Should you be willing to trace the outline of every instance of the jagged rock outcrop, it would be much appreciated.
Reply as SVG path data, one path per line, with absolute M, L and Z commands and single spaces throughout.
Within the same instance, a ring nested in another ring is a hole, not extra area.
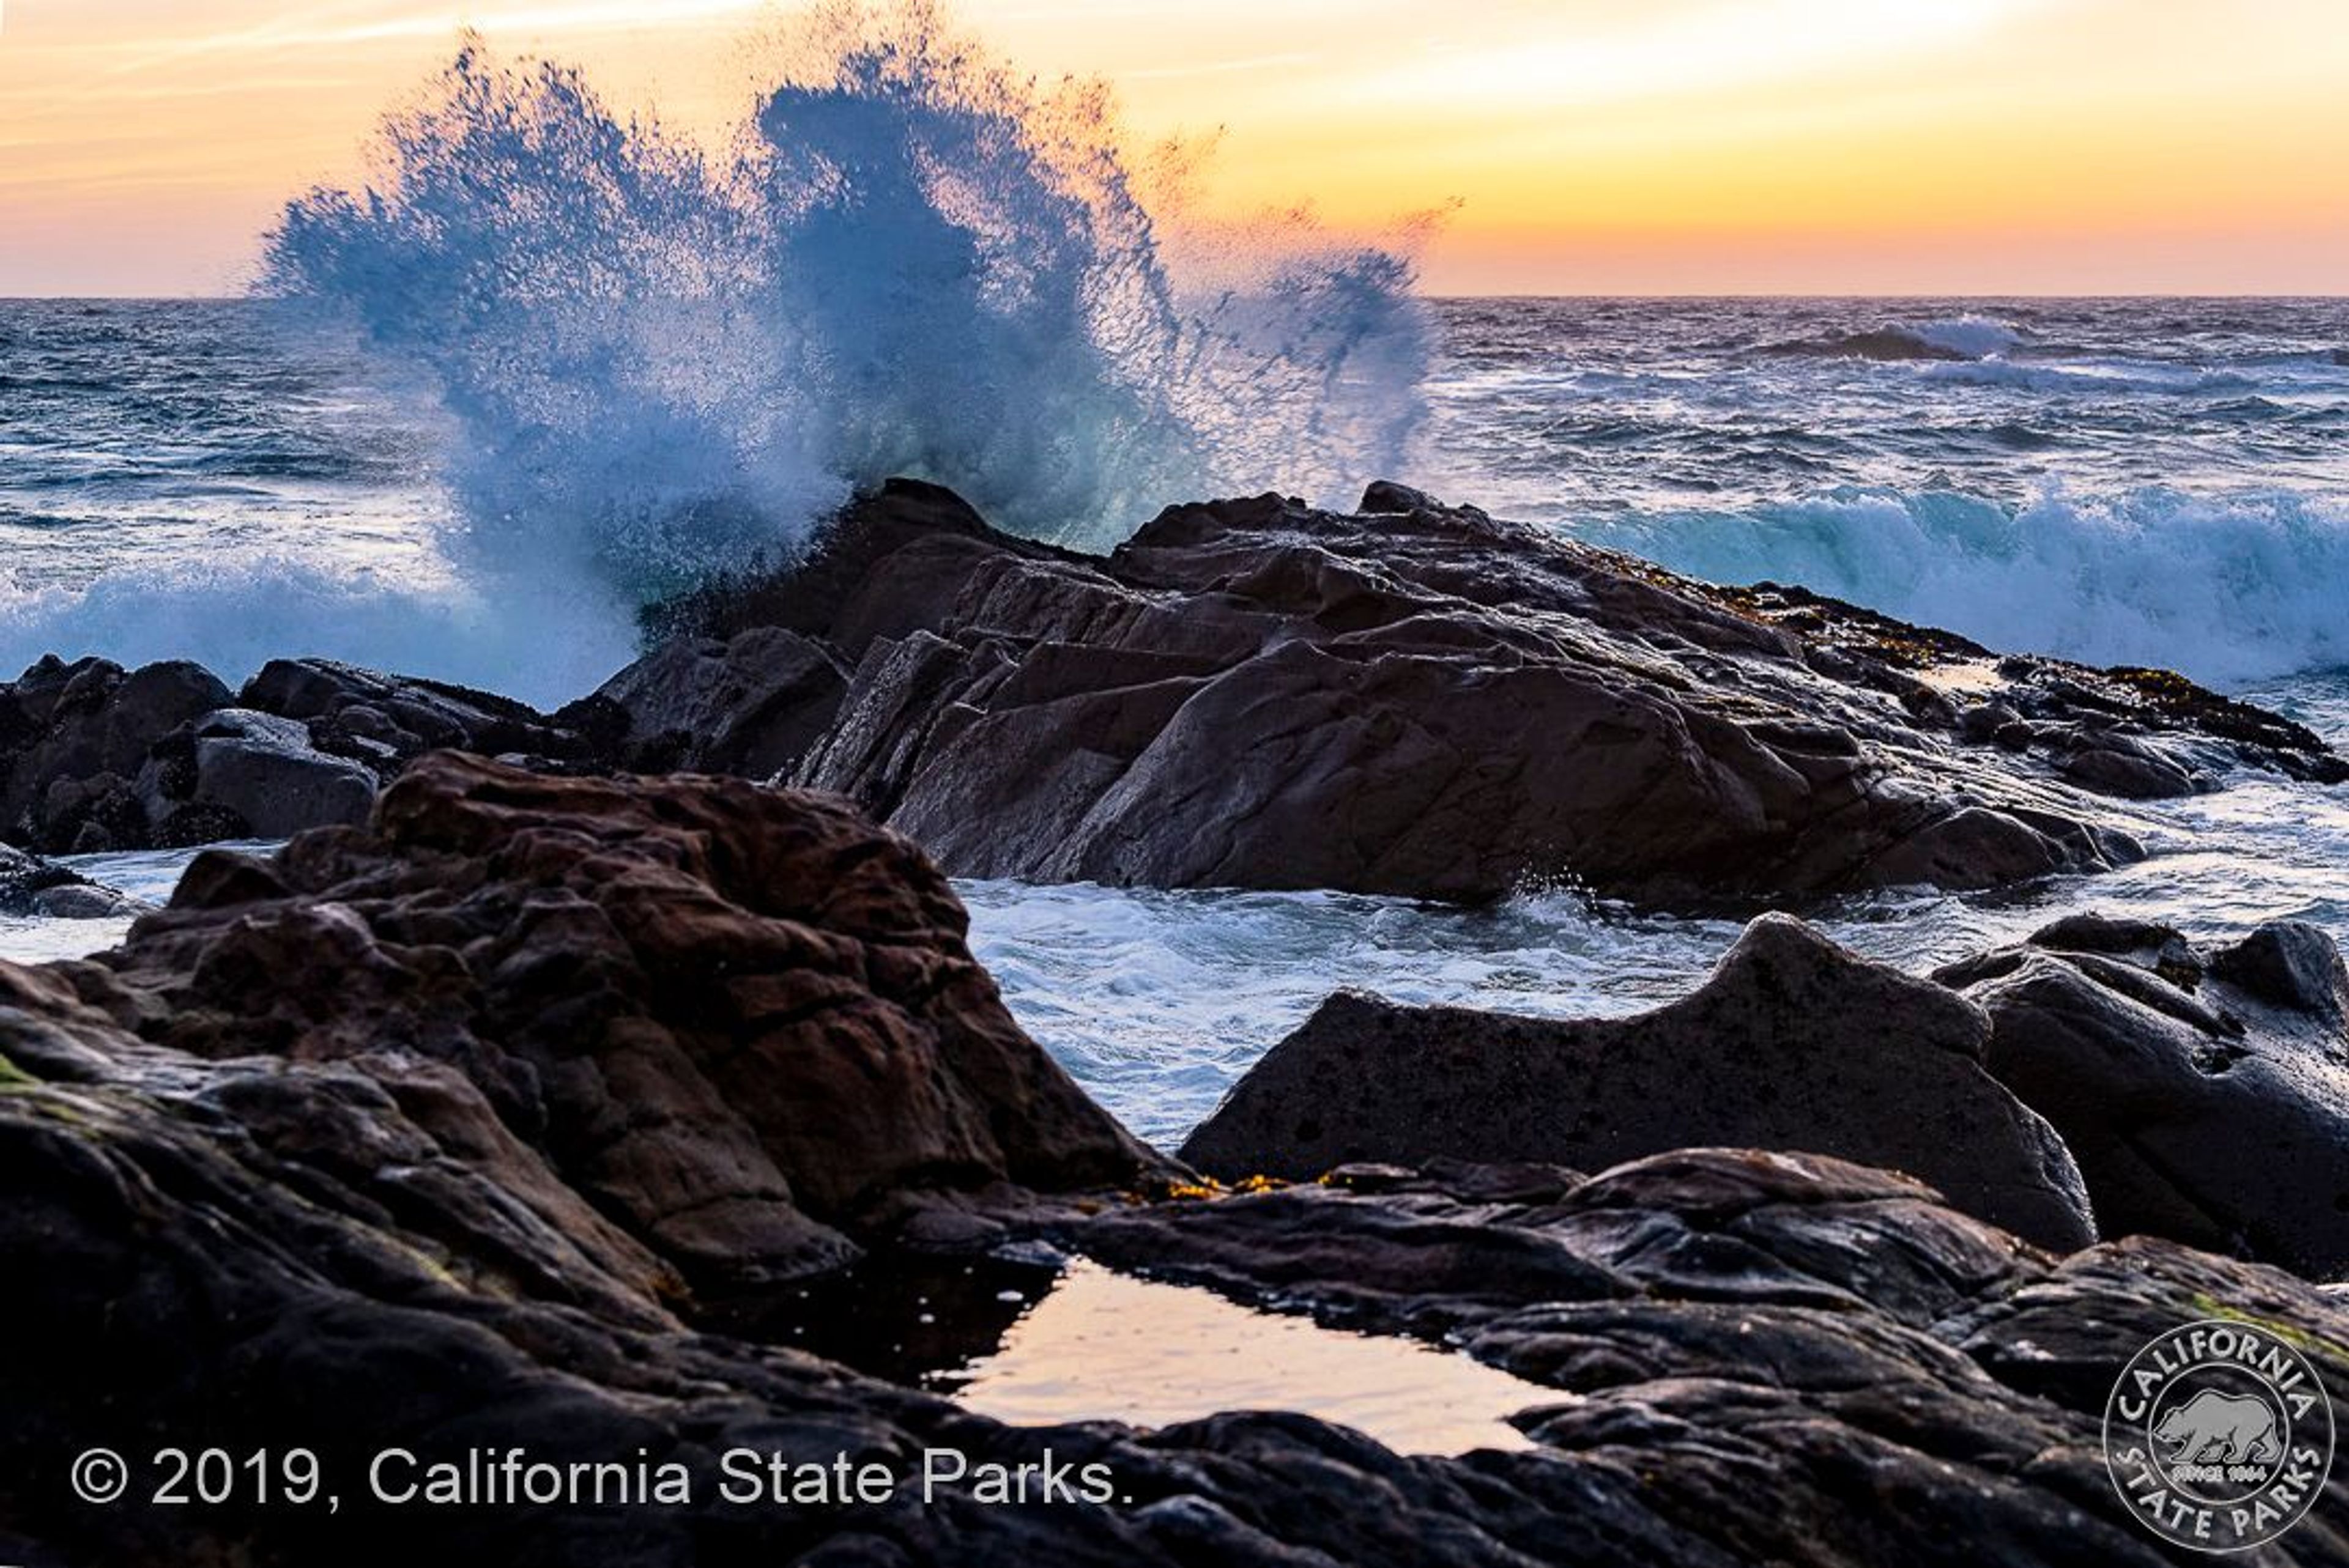
M 2319 1279 L 2349 1274 L 2349 970 L 2330 936 L 2303 923 L 2269 923 L 2230 946 L 2197 945 L 2167 925 L 2085 914 L 2059 920 L 2022 944 L 1946 966 L 1927 981 L 1852 956 L 1783 914 L 1757 919 L 1705 985 L 1681 1001 L 1633 1018 L 1556 1022 L 1339 995 L 1257 1063 L 1184 1147 L 1184 1159 L 1226 1180 L 1258 1173 L 1305 1181 L 1346 1163 L 1535 1161 L 1588 1169 L 1696 1140 L 1822 1152 L 1919 1173 L 1963 1209 L 2051 1245 L 2145 1233 L 2282 1265 Z
M 619 716 L 590 699 L 549 716 L 512 698 L 446 682 L 373 671 L 320 658 L 287 658 L 267 663 L 239 694 L 239 706 L 305 723 L 321 750 L 363 762 L 387 777 L 428 750 L 446 748 L 526 759 L 553 768 L 603 761 Z
M 1257 1062 L 1181 1150 L 1184 1160 L 1226 1180 L 1259 1173 L 1304 1181 L 1351 1162 L 1421 1165 L 1432 1161 L 1540 1161 L 1589 1170 L 1697 1143 L 1808 1151 L 1916 1172 L 1962 1209 L 2051 1247 L 2072 1251 L 2095 1240 L 2095 1223 L 2079 1171 L 2054 1130 L 1984 1068 L 1992 1025 L 1982 1010 L 1939 986 L 1848 954 L 1793 918 L 1775 914 L 1754 921 L 1709 980 L 1689 997 L 1638 1017 L 1553 1023 L 1448 1007 L 1406 1007 L 1356 995 L 1339 995 Z
M 458 1100 L 468 1127 L 488 1122 L 476 1097 L 638 1243 L 686 1274 L 787 1275 L 841 1262 L 868 1210 L 917 1190 L 1009 1182 L 1093 1185 L 1146 1171 L 1152 1162 L 1016 1026 L 963 942 L 965 916 L 945 882 L 918 851 L 838 803 L 712 778 L 623 781 L 557 779 L 448 753 L 419 761 L 379 801 L 371 827 L 312 831 L 267 861 L 217 851 L 195 861 L 168 909 L 140 923 L 127 945 L 73 970 L 89 1001 L 157 1045 L 213 1061 L 267 1055 L 343 1066 L 399 1099 Z M 467 1133 L 502 1161 L 517 1151 Z
M 1971 643 L 1787 587 L 1718 588 L 1381 482 L 1347 516 L 1271 497 L 1170 508 L 1108 557 L 1088 557 L 997 533 L 946 490 L 896 480 L 844 512 L 812 556 L 776 577 L 721 583 L 661 608 L 648 622 L 667 639 L 595 694 L 550 715 L 491 693 L 312 659 L 274 660 L 235 695 L 197 665 L 42 662 L 0 690 L 0 837 L 45 853 L 203 843 L 356 820 L 363 796 L 433 748 L 460 748 L 561 773 L 693 769 L 837 789 L 923 841 L 956 872 L 1163 886 L 1321 887 L 1475 902 L 1558 881 L 1666 903 L 1920 883 L 1970 890 L 2111 864 L 2141 853 L 2114 800 L 2207 790 L 2243 766 L 2330 780 L 2349 771 L 2309 730 L 2165 673 L 1996 657 Z
M 49 655 L 0 690 L 0 747 L 6 754 L 5 782 L 0 782 L 0 830 L 13 841 L 48 854 L 143 847 L 155 841 L 134 787 L 155 742 L 233 700 L 228 688 L 202 666 L 179 660 L 128 670 L 109 661 L 88 657 L 69 665 Z
M 368 826 L 316 830 L 268 860 L 214 852 L 117 954 L 41 968 L 0 967 L 0 1542 L 26 1564 L 509 1563 L 639 1568 L 725 1563 L 1474 1564 L 2150 1564 L 2168 1561 L 2106 1478 L 2097 1441 L 2104 1398 L 2129 1356 L 2157 1334 L 2217 1309 L 2299 1346 L 2330 1384 L 2349 1387 L 2349 1312 L 2282 1272 L 2142 1241 L 2056 1257 L 1947 1207 L 1916 1181 L 1814 1157 L 1682 1150 L 1586 1177 L 1538 1164 L 1351 1168 L 1326 1184 L 1205 1200 L 1110 1124 L 1019 1032 L 962 943 L 960 906 L 921 853 L 836 802 L 725 780 L 563 780 L 468 758 L 428 756 L 383 798 Z M 1013 1429 L 923 1390 L 730 1330 L 709 1290 L 760 1284 L 770 1333 L 815 1311 L 802 1269 L 851 1253 L 1041 1244 L 1383 1333 L 1440 1337 L 1558 1393 L 1519 1417 L 1525 1449 L 1408 1458 L 1298 1413 L 1224 1414 L 1146 1433 L 1106 1423 Z M 727 1501 L 719 1457 L 733 1448 L 814 1466 L 874 1460 L 911 1477 L 934 1447 L 982 1465 L 1106 1465 L 1112 1500 L 990 1503 L 968 1485 L 859 1504 Z M 689 1491 L 664 1502 L 389 1504 L 368 1483 L 371 1460 L 395 1447 L 429 1464 L 520 1448 L 532 1461 L 680 1466 Z M 316 1452 L 336 1508 L 287 1499 L 172 1509 L 135 1494 L 107 1507 L 73 1501 L 69 1458 L 101 1445 L 144 1461 L 159 1447 Z M 2337 1478 L 2266 1562 L 2349 1563 L 2349 1496 Z M 2290 949 L 2246 951 L 2233 967 L 2270 991 L 2312 971 Z
M 1800 895 L 1909 882 L 1977 889 L 2138 855 L 2123 820 L 2091 790 L 2136 798 L 2209 786 L 2223 769 L 2247 765 L 2333 779 L 2349 770 L 2308 731 L 2168 676 L 1994 658 L 1977 645 L 1786 588 L 1719 589 L 1389 485 L 1373 486 L 1359 516 L 1325 513 L 1275 497 L 1170 508 L 1106 558 L 1083 557 L 998 534 L 947 492 L 899 480 L 849 510 L 813 557 L 782 577 L 713 589 L 669 607 L 665 623 L 697 638 L 605 688 L 644 737 L 688 730 L 691 713 L 719 735 L 753 708 L 761 761 L 821 733 L 784 778 L 846 793 L 927 845 L 957 873 L 1164 886 L 1322 887 L 1473 902 L 1558 879 L 1661 902 L 1728 894 Z M 742 674 L 778 657 L 805 711 L 759 706 Z M 667 676 L 694 672 L 681 707 Z M 789 643 L 743 646 L 761 631 Z
M 319 750 L 307 726 L 295 719 L 249 709 L 225 707 L 206 714 L 159 744 L 140 772 L 139 794 L 150 822 L 162 825 L 156 835 L 171 842 L 235 836 L 282 840 L 307 828 L 363 823 L 372 809 L 379 781 L 372 768 Z M 191 820 L 202 823 L 202 832 L 190 834 Z
M 96 657 L 67 665 L 51 655 L 0 688 L 0 838 L 47 853 L 180 847 L 244 838 L 284 838 L 306 828 L 363 821 L 378 789 L 424 752 L 443 747 L 513 757 L 554 772 L 603 768 L 616 760 L 627 717 L 610 704 L 589 698 L 551 717 L 501 696 L 435 681 L 384 675 L 320 659 L 274 660 L 235 694 L 205 669 L 180 660 L 129 669 Z
M 2288 922 L 2263 926 L 2231 947 L 2199 946 L 2159 924 L 2084 916 L 2055 923 L 2022 944 L 1943 969 L 1937 976 L 1987 1010 L 1992 1026 L 1985 1057 L 1992 1072 L 2054 1124 L 2077 1156 L 2102 1222 L 2111 1233 L 2143 1232 L 2275 1262 L 2323 1279 L 2349 1273 L 2349 977 L 2334 943 L 2317 927 Z
M 822 645 L 777 627 L 753 627 L 723 640 L 686 637 L 670 640 L 616 676 L 595 695 L 626 717 L 621 752 L 626 766 L 640 772 L 682 769 L 764 779 L 792 768 L 828 730 L 846 687 L 845 676 Z

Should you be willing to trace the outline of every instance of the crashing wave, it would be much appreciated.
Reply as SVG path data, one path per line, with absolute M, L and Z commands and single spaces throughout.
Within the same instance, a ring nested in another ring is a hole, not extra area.
M 357 325 L 377 356 L 431 386 L 454 431 L 442 467 L 463 521 L 449 550 L 467 568 L 573 573 L 641 603 L 726 568 L 791 552 L 852 490 L 901 473 L 952 485 L 1004 527 L 1066 542 L 1109 546 L 1171 497 L 1284 487 L 1330 495 L 1399 463 L 1418 426 L 1431 332 L 1404 254 L 1334 242 L 1300 218 L 1260 239 L 1239 283 L 1182 274 L 1097 86 L 1044 88 L 987 59 L 918 8 L 849 25 L 767 94 L 722 158 L 646 121 L 623 121 L 572 69 L 502 66 L 470 41 L 422 105 L 387 122 L 375 173 L 362 190 L 318 190 L 291 204 L 268 245 L 266 292 Z
M 594 688 L 636 655 L 631 609 L 594 586 L 558 575 L 474 584 L 433 573 L 358 571 L 343 562 L 318 563 L 275 552 L 225 550 L 170 567 L 124 567 L 84 583 L 27 583 L 0 573 L 0 674 L 12 675 L 47 652 L 95 653 L 132 667 L 154 660 L 192 658 L 235 685 L 274 658 L 316 654 L 370 666 L 456 681 L 553 708 Z
M 1740 511 L 1651 515 L 1578 526 L 1576 533 L 1713 582 L 1791 582 L 1917 623 L 1945 627 L 2004 651 L 2052 653 L 2094 665 L 2140 665 L 2178 669 L 2209 683 L 2227 685 L 2349 664 L 2349 621 L 2341 614 L 2341 583 L 2349 581 L 2349 509 L 2283 492 L 2212 498 L 2154 490 L 2097 500 L 2050 492 L 2019 508 L 1959 493 L 1840 490 L 1810 500 Z

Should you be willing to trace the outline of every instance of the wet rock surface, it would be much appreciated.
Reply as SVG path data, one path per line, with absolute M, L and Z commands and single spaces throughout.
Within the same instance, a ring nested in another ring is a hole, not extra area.
M 90 1001 L 159 1045 L 214 1060 L 262 1052 L 399 1078 L 407 1064 L 458 1074 L 502 1124 L 563 1162 L 568 1182 L 682 1273 L 753 1279 L 810 1272 L 854 1253 L 845 1228 L 910 1191 L 1002 1181 L 1092 1185 L 1141 1173 L 1153 1163 L 1015 1025 L 964 942 L 966 917 L 944 880 L 916 849 L 837 803 L 711 778 L 617 781 L 552 778 L 451 753 L 424 758 L 383 796 L 368 829 L 317 830 L 267 861 L 216 851 L 194 862 L 168 910 L 142 921 L 125 947 L 74 970 Z
M 1718 589 L 1390 485 L 1373 485 L 1359 515 L 1326 513 L 1273 497 L 1171 508 L 1105 558 L 1082 557 L 999 535 L 948 493 L 900 480 L 849 510 L 813 558 L 781 578 L 710 591 L 668 608 L 667 622 L 697 640 L 652 656 L 721 687 L 754 658 L 729 652 L 752 631 L 787 632 L 817 740 L 782 776 L 847 794 L 932 848 L 956 873 L 1163 886 L 1319 887 L 1473 902 L 1559 880 L 1659 902 L 1744 894 L 1800 895 L 1909 883 L 1979 889 L 2132 859 L 2141 852 L 2106 798 L 2144 799 L 2210 788 L 2222 771 L 2251 765 L 2319 779 L 2349 771 L 2309 732 L 2169 676 L 1996 658 L 1977 645 L 1790 588 Z M 632 675 L 604 694 L 643 709 L 634 729 L 655 734 L 674 723 L 659 704 L 629 696 Z M 790 727 L 765 709 L 759 734 L 781 738 Z
M 845 676 L 822 645 L 776 627 L 754 627 L 724 640 L 685 637 L 669 641 L 607 683 L 595 696 L 626 716 L 621 752 L 632 770 L 657 771 L 678 768 L 764 779 L 792 767 L 828 730 L 845 689 Z
M 2230 946 L 2199 945 L 2159 923 L 2082 914 L 2054 923 L 2023 943 L 1952 965 L 1922 980 L 1854 956 L 1784 914 L 1757 919 L 1706 985 L 1678 1003 L 1627 1019 L 1551 1021 L 1338 995 L 1254 1066 L 1183 1148 L 1184 1158 L 1218 1177 L 1310 1180 L 1346 1164 L 1420 1165 L 1429 1161 L 1545 1161 L 1588 1169 L 1696 1141 L 1827 1153 L 1919 1173 L 1960 1208 L 2059 1249 L 2103 1236 L 2155 1235 L 2331 1279 L 2349 1272 L 2349 966 L 2322 929 L 2292 922 L 2266 924 Z
M 2322 1278 L 2349 1273 L 2349 979 L 2333 942 L 2316 927 L 2285 922 L 2263 926 L 2230 948 L 2198 947 L 2167 926 L 2077 916 L 2044 929 L 2023 944 L 1944 969 L 1939 977 L 1986 1009 L 1992 1025 L 1986 1059 L 1992 1070 L 2058 1128 L 2084 1171 L 2101 1221 L 2109 1231 L 2159 1233 L 2213 1249 L 2268 1259 Z
M 1880 1563 L 1976 1560 L 2024 1563 L 2186 1561 L 2124 1521 L 2104 1460 L 2100 1429 L 2120 1346 L 2137 1346 L 2220 1308 L 2240 1325 L 2280 1327 L 2337 1389 L 2349 1367 L 2335 1299 L 2284 1274 L 2139 1238 L 2054 1257 L 1946 1207 L 1911 1180 L 1826 1159 L 1695 1149 L 1653 1157 L 1587 1179 L 1564 1171 L 1496 1199 L 1484 1169 L 1361 1169 L 1321 1185 L 1111 1213 L 1072 1233 L 1092 1255 L 1260 1301 L 1303 1304 L 1337 1324 L 1434 1337 L 1570 1398 L 1517 1420 L 1541 1445 L 1534 1457 L 1475 1455 L 1465 1460 L 1507 1519 L 1558 1510 L 1547 1548 L 1506 1538 L 1535 1561 Z M 2280 1561 L 2333 1562 L 2349 1555 L 2349 1492 L 2336 1475 L 2304 1523 L 2273 1548 Z
M 446 747 L 508 757 L 550 772 L 593 770 L 616 760 L 626 715 L 592 697 L 549 717 L 513 700 L 440 682 L 381 674 L 316 658 L 271 661 L 238 693 L 196 665 L 168 661 L 131 670 L 97 657 L 68 664 L 50 656 L 0 687 L 0 838 L 47 854 L 179 847 L 248 838 L 284 838 L 306 828 L 363 821 L 377 790 L 427 751 Z
M 1423 1164 L 1431 1160 L 1537 1161 L 1590 1170 L 1695 1143 L 1812 1151 L 1917 1172 L 1960 1207 L 2051 1247 L 2071 1250 L 2095 1240 L 2095 1224 L 2079 1171 L 2055 1132 L 1985 1069 L 1989 1016 L 1945 989 L 1849 954 L 1791 917 L 1756 920 L 1702 989 L 1658 1011 L 1625 1019 L 1550 1023 L 1454 1008 L 1403 1007 L 1360 995 L 1338 995 L 1259 1061 L 1180 1151 L 1188 1162 L 1227 1180 L 1257 1173 L 1304 1181 L 1354 1161 Z
M 1348 1168 L 1325 1183 L 1216 1198 L 1115 1130 L 1015 1026 L 962 942 L 960 906 L 923 855 L 838 802 L 731 781 L 555 779 L 474 759 L 429 756 L 382 798 L 368 826 L 312 831 L 268 860 L 214 852 L 116 954 L 0 974 L 0 1248 L 13 1287 L 0 1297 L 0 1534 L 26 1563 L 2149 1563 L 2167 1561 L 2106 1479 L 2096 1427 L 2111 1378 L 2150 1337 L 2212 1307 L 2288 1333 L 2333 1383 L 2349 1377 L 2349 1318 L 2329 1295 L 2279 1271 L 2139 1240 L 2056 1256 L 1948 1207 L 1917 1181 L 1822 1158 L 1718 1150 L 1666 1153 L 1589 1176 L 1537 1161 Z M 766 1334 L 842 1261 L 1043 1244 L 1373 1332 L 1443 1339 L 1551 1390 L 1521 1451 L 1410 1458 L 1295 1413 L 1223 1414 L 1145 1433 L 1103 1423 L 1013 1429 L 890 1379 L 749 1336 L 760 1319 L 714 1308 L 779 1280 Z M 65 1461 L 98 1444 L 141 1454 L 165 1445 L 316 1449 L 343 1505 L 168 1509 L 73 1502 Z M 695 1480 L 682 1501 L 398 1508 L 371 1495 L 370 1457 L 394 1446 L 431 1460 L 518 1447 L 551 1461 L 677 1463 Z M 826 1466 L 843 1454 L 918 1478 L 924 1449 L 954 1449 L 972 1465 L 1106 1465 L 1114 1500 L 996 1504 L 966 1483 L 864 1503 L 724 1501 L 720 1457 L 734 1448 Z M 2349 1563 L 2349 1501 L 2336 1481 L 2271 1562 Z M 2230 964 L 2297 996 L 2327 977 L 2283 937 Z
M 357 820 L 364 799 L 432 748 L 457 748 L 555 773 L 714 771 L 843 791 L 966 873 L 1171 887 L 1326 888 L 1475 903 L 1558 882 L 1669 904 L 1919 884 L 1979 890 L 2140 856 L 2123 803 L 2205 791 L 2245 767 L 2332 781 L 2349 768 L 2303 727 L 2166 674 L 2012 657 L 1790 587 L 1718 588 L 1381 482 L 1348 515 L 1268 497 L 1170 508 L 1108 557 L 1087 557 L 998 533 L 948 491 L 900 480 L 849 507 L 812 556 L 776 576 L 722 584 L 661 607 L 647 618 L 658 645 L 595 694 L 550 715 L 491 693 L 304 657 L 274 660 L 236 693 L 195 665 L 43 661 L 0 688 L 0 837 L 42 853 L 184 846 Z
M 135 898 L 98 883 L 74 871 L 9 846 L 0 845 L 0 915 L 57 919 L 122 918 L 139 913 L 148 907 Z

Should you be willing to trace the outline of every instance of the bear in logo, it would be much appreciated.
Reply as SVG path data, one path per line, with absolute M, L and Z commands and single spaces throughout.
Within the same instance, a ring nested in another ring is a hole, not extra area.
M 2172 1463 L 2271 1463 L 2282 1455 L 2275 1410 L 2263 1399 L 2205 1388 L 2163 1415 L 2152 1436 L 2170 1447 L 2169 1459 Z

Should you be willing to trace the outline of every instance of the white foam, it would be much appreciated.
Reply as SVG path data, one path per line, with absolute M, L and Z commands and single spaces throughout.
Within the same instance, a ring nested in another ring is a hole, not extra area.
M 951 485 L 1003 527 L 1106 548 L 1170 498 L 1280 487 L 1328 498 L 1394 465 L 1416 425 L 1431 332 L 1401 255 L 1335 242 L 1301 221 L 1257 228 L 1244 287 L 1185 287 L 1122 154 L 1109 109 L 1081 90 L 1046 91 L 913 15 L 853 31 L 767 93 L 729 156 L 711 156 L 650 124 L 620 121 L 577 74 L 547 65 L 504 68 L 471 46 L 419 107 L 388 122 L 381 162 L 366 191 L 317 191 L 291 205 L 269 248 L 271 288 L 358 325 L 386 363 L 436 385 L 455 432 L 446 464 L 469 525 L 458 554 L 497 564 L 553 560 L 646 599 L 761 552 L 788 552 L 850 489 L 904 473 Z
M 2285 492 L 2204 497 L 2156 490 L 2076 500 L 2054 490 L 2017 509 L 1956 493 L 1839 490 L 1812 500 L 1737 512 L 1653 515 L 1595 522 L 1573 531 L 1710 581 L 1794 583 L 1914 622 L 1953 630 L 2002 651 L 2049 653 L 2099 665 L 2129 663 L 2173 669 L 2221 685 L 2349 664 L 2349 616 L 2343 614 L 2342 585 L 2349 581 L 2349 511 L 2337 503 Z
M 278 555 L 227 553 L 171 567 L 120 568 L 79 586 L 22 587 L 0 581 L 0 673 L 14 673 L 48 652 L 97 653 L 129 666 L 171 657 L 194 659 L 235 686 L 274 657 L 317 655 L 479 686 L 551 708 L 591 690 L 636 655 L 630 613 L 594 583 L 566 573 L 502 574 L 470 582 L 420 580 L 324 568 Z
M 2022 345 L 2024 340 L 2019 328 L 1977 313 L 1961 316 L 1936 320 L 1904 329 L 1925 344 L 1978 359 L 2006 352 Z

